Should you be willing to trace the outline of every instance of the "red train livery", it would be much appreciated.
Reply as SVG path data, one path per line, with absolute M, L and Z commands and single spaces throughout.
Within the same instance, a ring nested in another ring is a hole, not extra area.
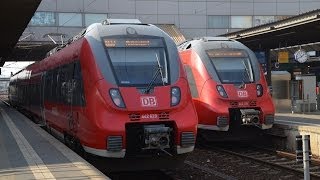
M 239 42 L 222 37 L 205 37 L 184 42 L 179 47 L 180 54 L 187 74 L 194 103 L 196 107 L 199 121 L 198 128 L 200 129 L 216 131 L 227 131 L 233 128 L 246 128 L 243 126 L 255 126 L 263 129 L 267 129 L 271 128 L 274 122 L 274 116 L 275 110 L 267 85 L 262 69 L 253 52 Z
M 197 129 L 197 116 L 188 85 L 187 79 L 180 60 L 176 45 L 168 35 L 154 25 L 125 21 L 117 22 L 110 20 L 103 23 L 92 24 L 62 47 L 57 48 L 48 53 L 48 57 L 27 67 L 13 76 L 10 81 L 9 92 L 9 100 L 12 105 L 23 109 L 36 117 L 52 132 L 59 135 L 70 147 L 79 148 L 93 155 L 111 158 L 131 159 L 135 158 L 143 162 L 139 164 L 130 165 L 132 169 L 139 169 L 140 165 L 147 169 L 170 167 L 182 162 L 186 154 L 193 151 Z M 165 163 L 158 167 L 162 159 Z

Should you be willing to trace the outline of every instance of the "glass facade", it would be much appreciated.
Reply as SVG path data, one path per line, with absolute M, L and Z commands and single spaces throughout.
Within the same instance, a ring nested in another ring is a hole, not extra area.
M 85 26 L 88 26 L 94 23 L 102 22 L 102 21 L 107 19 L 107 14 L 85 14 Z
M 36 12 L 32 18 L 30 22 L 30 25 L 33 26 L 54 26 L 56 23 L 55 13 L 53 12 Z
M 229 16 L 208 16 L 208 28 L 229 28 Z
M 285 0 L 275 0 L 271 1 L 265 0 L 203 0 L 199 1 L 193 0 L 169 0 L 159 1 L 137 0 L 82 0 L 78 2 L 74 0 L 65 1 L 61 0 L 42 0 L 36 12 L 29 25 L 30 29 L 27 29 L 28 32 L 35 32 L 34 40 L 42 40 L 43 35 L 47 33 L 59 33 L 63 32 L 70 37 L 74 36 L 78 32 L 93 23 L 100 22 L 107 18 L 131 19 L 134 18 L 140 19 L 142 23 L 161 24 L 174 24 L 181 30 L 186 38 L 206 36 L 215 36 L 248 28 L 253 27 L 280 20 L 320 8 L 320 0 L 308 0 L 308 4 L 305 0 L 297 0 L 293 1 Z M 45 27 L 39 29 L 34 27 Z
M 275 20 L 277 21 L 289 18 L 290 17 L 292 16 L 275 16 Z
M 58 13 L 59 25 L 60 26 L 83 26 L 82 19 L 82 14 L 78 13 Z
M 167 0 L 163 1 L 131 0 L 95 0 L 82 0 L 79 3 L 74 0 L 65 1 L 61 0 L 42 0 L 34 16 L 29 24 L 30 28 L 26 28 L 26 32 L 34 32 L 33 41 L 45 41 L 49 39 L 41 38 L 48 33 L 63 33 L 71 37 L 79 32 L 86 27 L 93 23 L 100 22 L 108 18 L 130 19 L 135 18 L 140 19 L 142 23 L 161 24 L 174 24 L 181 30 L 186 38 L 200 37 L 205 36 L 215 36 L 248 28 L 253 27 L 280 20 L 320 8 L 320 0 L 308 0 L 308 4 L 303 0 L 297 0 L 293 1 L 285 0 L 275 0 L 271 1 L 263 0 L 231 0 L 227 1 L 219 0 L 203 0 L 199 1 L 193 0 Z
M 80 28 L 87 27 L 94 23 L 98 23 L 108 18 L 108 14 L 96 13 L 69 13 L 47 12 L 36 12 L 32 18 L 29 24 L 31 26 L 45 26 L 78 27 L 82 27 Z M 207 15 L 207 29 L 239 29 L 248 28 L 265 24 L 284 19 L 292 17 L 287 15 L 275 16 L 241 16 L 219 15 Z
M 252 27 L 252 16 L 231 16 L 231 28 L 248 28 Z
M 271 23 L 275 21 L 275 16 L 255 16 L 252 18 L 254 18 L 253 22 L 253 26 L 257 26 L 265 24 Z

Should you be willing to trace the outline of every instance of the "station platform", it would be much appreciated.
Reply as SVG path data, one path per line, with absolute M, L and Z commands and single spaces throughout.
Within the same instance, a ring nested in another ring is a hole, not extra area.
M 49 180 L 60 179 L 110 179 L 59 141 L 31 121 L 19 112 L 12 108 L 7 106 L 2 102 L 0 102 L 0 171 L 0 179 L 16 180 L 51 179 Z
M 273 142 L 277 147 L 277 149 L 283 149 L 295 153 L 296 143 L 296 135 L 310 135 L 310 144 L 313 157 L 319 159 L 320 157 L 320 111 L 314 111 L 316 112 L 300 113 L 275 113 L 275 123 L 273 127 L 269 130 L 267 130 L 267 134 L 273 135 Z
M 320 126 L 320 111 L 314 111 L 316 112 L 300 113 L 276 113 L 275 118 L 275 123 L 278 124 L 289 124 L 294 125 L 294 124 L 298 125 L 311 126 Z

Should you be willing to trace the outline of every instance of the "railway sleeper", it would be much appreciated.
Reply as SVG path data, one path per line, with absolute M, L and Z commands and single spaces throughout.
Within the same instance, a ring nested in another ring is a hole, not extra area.
M 267 157 L 261 158 L 258 159 L 269 161 L 273 160 L 277 160 L 278 157 L 276 156 L 271 156 Z
M 271 160 L 269 161 L 275 163 L 280 162 L 278 163 L 282 162 L 286 162 L 290 159 L 283 158 L 278 159 Z
M 312 172 L 316 172 L 320 170 L 320 167 L 318 166 L 312 166 L 314 167 L 310 167 L 309 170 Z
M 293 161 L 281 162 L 275 162 L 275 164 L 281 165 L 290 166 L 292 163 L 292 165 L 297 163 L 296 162 L 295 160 L 291 160 Z

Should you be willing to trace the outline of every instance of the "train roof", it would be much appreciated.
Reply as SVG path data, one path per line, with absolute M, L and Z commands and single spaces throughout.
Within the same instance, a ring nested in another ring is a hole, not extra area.
M 169 35 L 168 35 L 162 30 L 156 26 L 151 24 L 133 23 L 118 23 L 112 24 L 96 23 L 91 25 L 87 28 L 85 36 L 87 37 L 90 36 L 95 36 L 97 35 L 101 37 L 110 36 L 137 36 L 141 35 L 152 36 L 156 36 L 169 38 Z
M 224 37 L 197 37 L 199 38 L 194 38 L 186 41 L 182 43 L 178 46 L 179 50 L 185 50 L 190 49 L 196 47 L 200 47 L 204 49 L 208 49 L 227 48 L 231 48 L 244 49 L 248 50 L 248 49 L 245 45 L 240 42 Z
M 255 75 L 255 79 L 256 81 L 260 80 L 260 68 L 258 60 L 256 58 L 255 54 L 246 46 L 240 42 L 224 37 L 201 37 L 199 38 L 195 38 L 188 40 L 184 42 L 178 46 L 179 51 L 191 50 L 191 49 L 196 52 L 201 58 L 201 60 L 204 64 L 207 70 L 211 75 L 211 77 L 217 81 L 220 81 L 217 74 L 215 70 L 212 66 L 211 61 L 207 54 L 207 50 L 215 49 L 234 50 L 245 50 L 250 58 L 250 60 L 253 65 L 253 70 Z
M 157 36 L 162 37 L 169 38 L 169 35 L 162 30 L 156 26 L 151 24 L 146 24 L 140 23 L 142 22 L 137 19 L 107 19 L 100 23 L 94 23 L 89 26 L 85 29 L 84 29 L 78 34 L 68 40 L 67 43 L 56 47 L 48 52 L 46 57 L 50 56 L 65 47 L 83 37 L 92 37 L 97 38 L 106 36 L 127 35 L 142 35 Z M 107 27 L 109 28 L 104 28 Z

